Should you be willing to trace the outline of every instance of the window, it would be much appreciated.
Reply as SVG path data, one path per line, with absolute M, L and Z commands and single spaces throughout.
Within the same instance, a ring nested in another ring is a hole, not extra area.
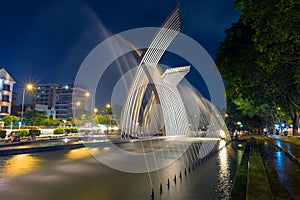
M 1 109 L 1 113 L 8 113 L 8 106 L 2 106 Z
M 9 102 L 9 95 L 2 95 L 2 101 Z
M 10 85 L 6 84 L 3 85 L 3 90 L 10 91 Z

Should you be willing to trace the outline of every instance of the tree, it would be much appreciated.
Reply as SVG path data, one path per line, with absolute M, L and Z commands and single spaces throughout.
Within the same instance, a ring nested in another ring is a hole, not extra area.
M 298 125 L 300 106 L 300 34 L 300 5 L 298 0 L 287 0 L 283 1 L 279 0 L 263 0 L 259 1 L 255 0 L 236 0 L 236 7 L 241 10 L 241 18 L 244 24 L 251 26 L 251 28 L 255 30 L 255 33 L 252 38 L 255 49 L 259 51 L 260 54 L 256 61 L 257 65 L 268 73 L 272 75 L 273 94 L 278 96 L 276 99 L 276 104 L 280 105 L 285 112 L 289 114 L 293 122 L 293 133 L 295 136 L 298 132 Z
M 47 118 L 43 119 L 40 123 L 40 125 L 49 126 L 59 126 L 61 123 L 59 120 L 50 118 Z
M 39 111 L 33 110 L 29 111 L 26 111 L 24 114 L 24 120 L 23 120 L 26 125 L 35 126 L 36 126 L 40 125 L 43 120 L 47 119 L 46 114 L 46 112 Z
M 5 124 L 11 125 L 12 122 L 14 124 L 20 120 L 20 118 L 16 116 L 12 115 L 7 115 L 2 118 Z
M 277 108 L 282 107 L 282 113 L 289 113 L 293 121 L 293 133 L 297 135 L 300 104 L 300 97 L 299 80 L 300 74 L 299 51 L 300 44 L 299 27 L 299 4 L 294 0 L 281 1 L 277 0 L 263 0 L 259 1 L 255 0 L 236 0 L 236 6 L 241 12 L 241 17 L 239 21 L 226 31 L 226 39 L 219 47 L 216 61 L 225 80 L 226 84 L 226 93 L 238 109 L 242 111 L 242 115 L 248 115 L 250 118 L 256 115 L 263 118 L 265 123 L 278 122 Z
M 105 122 L 104 123 L 104 124 L 111 125 L 117 125 L 117 122 L 115 121 L 116 117 L 114 116 L 113 111 L 114 109 L 115 111 L 115 108 L 113 109 L 111 105 L 109 104 L 107 104 L 103 109 L 102 111 L 104 115 L 106 118 Z
M 2 118 L 5 124 L 6 124 L 10 125 L 10 129 L 12 129 L 13 124 L 14 124 L 20 120 L 20 118 L 16 116 L 12 115 L 7 115 Z
M 106 124 L 107 120 L 106 117 L 105 117 L 101 114 L 97 114 L 96 116 L 95 114 L 94 121 L 97 123 L 102 124 Z
M 267 101 L 271 101 L 273 98 L 262 91 L 269 89 L 268 83 L 271 79 L 268 74 L 262 71 L 255 62 L 256 59 L 259 53 L 254 47 L 252 40 L 252 38 L 254 31 L 251 27 L 244 25 L 240 20 L 238 22 L 232 25 L 231 28 L 226 31 L 226 36 L 225 41 L 220 44 L 217 54 L 216 63 L 222 75 L 226 85 L 227 105 L 227 109 L 229 112 L 229 117 L 226 122 L 230 122 L 231 129 L 236 127 L 235 123 L 238 121 L 248 120 L 261 121 L 262 116 L 261 107 Z M 253 125 L 259 126 L 258 124 L 244 121 L 243 124 L 249 124 L 251 128 L 260 128 Z

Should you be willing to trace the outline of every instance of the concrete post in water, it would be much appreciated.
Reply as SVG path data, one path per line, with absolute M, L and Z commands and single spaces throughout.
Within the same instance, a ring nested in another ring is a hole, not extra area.
M 174 176 L 174 181 L 176 185 L 177 178 L 176 180 L 176 173 Z
M 162 184 L 160 182 L 160 195 L 162 192 Z

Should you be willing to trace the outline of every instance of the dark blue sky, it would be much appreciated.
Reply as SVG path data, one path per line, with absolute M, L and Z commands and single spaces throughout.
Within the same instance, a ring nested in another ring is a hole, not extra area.
M 207 51 L 214 58 L 218 45 L 225 37 L 225 29 L 238 20 L 239 16 L 239 12 L 234 9 L 234 0 L 199 0 L 163 1 L 159 0 L 147 1 L 136 0 L 122 1 L 115 0 L 105 1 L 96 0 L 68 1 L 45 0 L 41 1 L 31 0 L 10 0 L 12 1 L 1 1 L 0 12 L 0 66 L 6 69 L 16 81 L 15 89 L 20 93 L 24 83 L 31 81 L 37 83 L 55 82 L 65 84 L 71 82 L 86 55 L 100 42 L 107 37 L 116 33 L 130 29 L 140 27 L 159 26 L 179 2 L 181 6 L 181 17 L 182 25 L 181 32 L 191 37 L 200 43 Z

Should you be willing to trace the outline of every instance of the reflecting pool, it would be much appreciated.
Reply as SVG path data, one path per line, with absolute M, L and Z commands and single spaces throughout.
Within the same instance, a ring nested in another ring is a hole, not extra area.
M 155 199 L 228 199 L 235 173 L 239 162 L 241 149 L 236 141 L 231 143 L 212 155 L 206 160 L 201 162 L 199 165 L 192 167 L 191 161 L 196 150 L 196 146 L 191 146 L 183 156 L 169 166 L 162 169 L 148 173 L 128 173 L 122 172 L 112 169 L 101 163 L 91 155 L 94 154 L 100 154 L 104 151 L 112 151 L 108 146 L 93 148 L 82 148 L 70 150 L 62 150 L 0 157 L 0 199 L 29 199 L 33 200 L 48 199 L 90 199 L 151 199 L 151 191 L 153 187 Z M 130 148 L 130 143 L 118 144 L 125 147 L 123 149 Z M 162 193 L 159 192 L 160 184 L 162 184 Z M 169 178 L 170 188 L 168 189 L 167 184 Z M 183 178 L 178 178 L 181 172 Z M 176 183 L 174 179 L 175 174 L 177 178 Z M 186 168 L 187 174 L 183 173 Z

